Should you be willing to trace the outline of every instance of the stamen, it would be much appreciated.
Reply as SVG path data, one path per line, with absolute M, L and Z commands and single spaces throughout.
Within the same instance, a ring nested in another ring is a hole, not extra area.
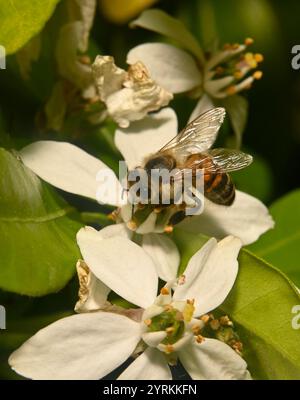
M 201 315 L 200 319 L 203 323 L 204 321 L 204 324 L 207 324 L 209 322 L 210 318 L 211 317 L 207 314 L 206 314 L 202 316 Z
M 173 227 L 172 225 L 168 225 L 164 228 L 164 232 L 167 233 L 172 233 L 174 228 Z
M 263 72 L 259 70 L 255 71 L 253 74 L 253 78 L 257 80 L 261 79 L 263 75 Z
M 161 294 L 164 295 L 169 295 L 170 293 L 168 288 L 167 287 L 163 287 L 160 291 Z
M 234 95 L 236 92 L 236 88 L 233 84 L 232 86 L 230 86 L 226 89 L 226 93 L 229 95 Z
M 181 275 L 178 279 L 178 283 L 179 285 L 183 285 L 185 283 L 186 279 L 185 275 Z
M 226 326 L 232 326 L 233 324 L 231 320 L 230 320 L 228 316 L 222 316 L 220 319 L 220 321 L 221 325 Z
M 191 327 L 192 332 L 196 335 L 200 332 L 201 328 L 200 325 L 196 324 Z
M 196 342 L 200 344 L 205 341 L 205 338 L 201 335 L 197 335 L 196 340 Z
M 137 225 L 135 221 L 131 220 L 129 221 L 128 221 L 126 225 L 130 230 L 135 231 L 137 229 Z
M 241 354 L 242 350 L 243 350 L 243 346 L 242 342 L 238 341 L 237 341 L 232 344 L 232 348 L 239 354 Z
M 220 324 L 219 320 L 215 319 L 210 322 L 210 327 L 214 330 L 218 330 L 220 328 Z
M 108 219 L 113 221 L 117 221 L 116 220 L 119 214 L 119 211 L 117 210 L 112 211 L 109 215 L 108 213 L 107 217 Z
M 174 352 L 174 348 L 173 345 L 167 344 L 165 347 L 165 352 L 168 354 Z
M 251 38 L 249 37 L 245 39 L 244 44 L 247 46 L 249 46 L 253 44 L 254 42 L 255 41 Z
M 242 78 L 243 76 L 243 74 L 241 70 L 238 70 L 234 72 L 234 77 L 238 80 Z
M 254 57 L 256 61 L 257 62 L 259 63 L 263 61 L 264 59 L 263 55 L 259 53 L 256 53 L 254 56 Z
M 150 326 L 152 322 L 152 320 L 151 319 L 148 319 L 144 320 L 144 322 L 146 326 Z
M 173 333 L 175 329 L 175 328 L 171 326 L 171 327 L 166 328 L 166 333 L 169 335 Z

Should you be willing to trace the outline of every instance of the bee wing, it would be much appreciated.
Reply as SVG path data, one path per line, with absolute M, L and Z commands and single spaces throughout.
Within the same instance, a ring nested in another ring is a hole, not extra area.
M 217 148 L 215 149 L 209 150 L 205 152 L 210 159 L 211 157 L 213 162 L 205 167 L 205 172 L 221 172 L 226 173 L 242 169 L 248 166 L 252 163 L 253 159 L 251 155 L 242 152 L 238 150 L 221 148 Z
M 211 147 L 215 140 L 219 129 L 223 122 L 225 115 L 225 108 L 214 108 L 201 115 L 189 124 L 176 136 L 161 149 L 159 153 L 172 150 L 176 154 L 180 156 L 187 156 L 191 154 L 205 151 Z

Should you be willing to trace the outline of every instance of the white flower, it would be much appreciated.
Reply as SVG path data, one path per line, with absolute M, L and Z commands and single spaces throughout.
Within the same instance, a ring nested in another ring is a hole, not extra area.
M 9 363 L 16 372 L 26 377 L 36 379 L 100 379 L 115 369 L 130 357 L 138 349 L 146 348 L 119 377 L 119 379 L 172 379 L 168 363 L 174 363 L 178 357 L 192 379 L 251 379 L 245 361 L 227 345 L 215 339 L 203 338 L 200 334 L 204 322 L 197 318 L 220 305 L 228 294 L 234 283 L 238 269 L 237 256 L 242 243 L 237 239 L 229 236 L 219 243 L 214 239 L 209 240 L 189 261 L 185 274 L 185 280 L 181 279 L 172 294 L 170 284 L 161 289 L 161 293 L 157 298 L 158 279 L 153 261 L 145 251 L 127 238 L 121 236 L 98 241 L 87 240 L 81 247 L 85 259 L 95 276 L 122 297 L 144 309 L 141 321 L 138 322 L 119 314 L 100 311 L 81 314 L 62 319 L 41 330 L 24 344 L 10 356 Z
M 24 163 L 28 167 L 41 178 L 54 186 L 71 193 L 83 196 L 122 208 L 122 216 L 126 223 L 131 220 L 131 205 L 127 206 L 122 198 L 122 188 L 120 183 L 112 170 L 102 162 L 79 148 L 69 143 L 50 141 L 38 141 L 22 149 L 20 155 Z M 189 217 L 180 224 L 182 228 L 190 231 L 202 233 L 219 238 L 229 235 L 233 235 L 240 238 L 244 244 L 249 244 L 257 240 L 260 235 L 273 227 L 274 223 L 266 207 L 257 199 L 243 192 L 236 191 L 236 197 L 232 206 L 228 207 L 217 205 L 205 199 L 204 212 L 198 216 Z M 131 124 L 130 128 L 123 130 L 118 128 L 115 135 L 116 145 L 124 157 L 130 170 L 139 165 L 145 157 L 156 152 L 177 134 L 177 119 L 173 109 L 165 108 L 159 112 L 146 117 L 141 121 L 137 121 Z M 152 212 L 135 231 L 140 234 L 144 234 L 156 231 L 163 231 L 165 225 L 161 225 L 158 214 Z M 106 182 L 98 182 L 99 171 L 110 177 Z M 207 144 L 208 148 L 214 143 L 215 137 Z M 101 192 L 97 189 L 100 184 Z M 129 211 L 128 216 L 125 211 Z
M 113 57 L 109 56 L 97 56 L 92 66 L 95 83 L 97 87 L 100 98 L 106 105 L 108 114 L 122 127 L 128 127 L 131 121 L 139 120 L 143 118 L 151 111 L 155 111 L 168 104 L 173 97 L 173 95 L 158 85 L 152 80 L 146 67 L 138 60 L 130 66 L 127 72 L 115 65 Z
M 256 79 L 260 79 L 262 75 L 261 71 L 252 72 L 264 58 L 261 54 L 253 54 L 247 50 L 248 46 L 254 42 L 251 38 L 245 39 L 245 44 L 226 44 L 223 49 L 215 49 L 204 54 L 198 42 L 180 21 L 166 14 L 162 10 L 151 9 L 143 12 L 140 17 L 130 24 L 134 27 L 140 27 L 160 33 L 176 41 L 184 50 L 169 44 L 161 43 L 148 43 L 139 45 L 131 50 L 127 56 L 127 63 L 132 64 L 139 60 L 145 64 L 154 80 L 167 90 L 174 94 L 186 92 L 194 98 L 200 98 L 191 116 L 190 121 L 202 113 L 221 103 L 229 113 L 233 127 L 239 140 L 246 123 L 247 109 L 247 101 L 236 93 L 249 88 Z

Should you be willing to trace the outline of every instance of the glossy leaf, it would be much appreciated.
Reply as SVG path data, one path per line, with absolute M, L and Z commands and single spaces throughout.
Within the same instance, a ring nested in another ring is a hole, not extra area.
M 9 291 L 32 296 L 38 296 L 57 291 L 65 285 L 75 272 L 75 264 L 80 255 L 75 238 L 81 224 L 76 220 L 77 216 L 76 212 L 57 196 L 48 185 L 43 183 L 12 154 L 0 148 L 0 257 L 1 261 L 0 274 L 0 288 Z
M 5 47 L 7 54 L 13 54 L 29 41 L 34 36 L 41 31 L 47 21 L 51 16 L 59 0 L 46 0 L 42 1 L 36 0 L 11 0 L 9 1 L 1 1 L 0 14 L 1 25 L 0 36 L 0 44 Z
M 300 238 L 300 190 L 297 190 L 286 195 L 277 201 L 270 207 L 270 211 L 275 221 L 275 228 L 265 234 L 255 243 L 248 247 L 249 249 L 265 259 L 281 270 L 300 288 L 300 262 L 299 258 Z

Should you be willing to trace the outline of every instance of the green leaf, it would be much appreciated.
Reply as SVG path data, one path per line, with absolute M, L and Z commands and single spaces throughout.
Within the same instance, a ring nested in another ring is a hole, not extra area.
M 241 250 L 239 258 L 239 271 L 237 279 L 233 288 L 226 300 L 219 308 L 221 312 L 230 316 L 244 345 L 244 355 L 253 378 L 258 379 L 300 379 L 300 348 L 299 344 L 300 330 L 293 329 L 291 323 L 294 316 L 292 309 L 295 305 L 300 304 L 300 296 L 296 289 L 282 273 L 263 260 L 246 250 Z M 195 251 L 203 245 L 207 239 L 203 236 L 190 234 L 177 228 L 173 235 L 181 253 L 182 259 L 180 270 L 184 271 L 188 261 Z
M 59 0 L 10 0 L 1 2 L 0 13 L 1 26 L 0 35 L 0 44 L 5 47 L 7 54 L 13 54 L 29 41 L 34 36 L 41 31 L 47 21 L 51 16 Z
M 198 41 L 186 28 L 182 23 L 182 22 L 175 18 L 158 9 L 151 9 L 145 11 L 135 20 L 129 25 L 132 27 L 141 27 L 158 33 L 166 36 L 176 41 L 184 48 L 188 50 L 197 58 L 202 62 L 204 61 L 204 57 L 203 52 Z
M 48 185 L 43 183 L 13 155 L 4 149 L 0 149 L 0 257 L 1 261 L 0 274 L 0 289 L 33 296 L 38 296 L 57 291 L 67 283 L 75 272 L 75 264 L 80 255 L 76 243 L 76 233 L 82 225 L 74 218 L 78 218 L 76 212 L 57 196 Z
M 300 237 L 300 190 L 296 190 L 284 196 L 271 205 L 270 212 L 275 221 L 275 228 L 265 234 L 255 243 L 248 247 L 249 249 L 265 259 L 281 270 L 300 288 L 300 263 L 299 259 Z

